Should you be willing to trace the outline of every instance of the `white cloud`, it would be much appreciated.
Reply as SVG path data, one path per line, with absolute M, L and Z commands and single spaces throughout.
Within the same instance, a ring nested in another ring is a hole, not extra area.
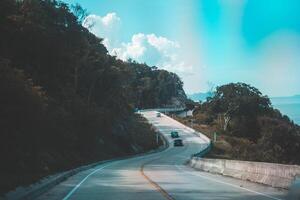
M 147 39 L 148 43 L 160 51 L 168 51 L 172 48 L 178 48 L 180 47 L 178 43 L 173 41 L 171 41 L 166 38 L 160 36 L 158 37 L 154 34 L 149 34 L 148 36 L 147 34 Z
M 109 49 L 114 46 L 118 44 L 119 42 L 118 37 L 119 39 L 119 31 L 121 23 L 121 21 L 119 17 L 118 17 L 116 13 L 112 12 L 102 17 L 103 16 L 99 16 L 92 14 L 87 16 L 83 22 L 82 25 L 87 28 L 88 28 L 90 32 L 91 32 L 97 36 L 104 39 L 103 44 Z
M 186 75 L 191 73 L 193 69 L 192 65 L 187 65 L 184 61 L 180 59 L 180 46 L 178 42 L 172 41 L 166 38 L 161 36 L 157 36 L 154 34 L 147 34 L 140 33 L 133 35 L 130 43 L 123 43 L 118 47 L 112 49 L 111 54 L 114 55 L 123 60 L 126 60 L 130 58 L 135 60 L 139 62 L 145 62 L 150 65 L 154 65 L 160 68 L 168 70 L 177 73 Z
M 114 13 L 109 13 L 105 16 L 103 17 L 92 14 L 87 16 L 84 20 L 83 22 L 83 26 L 87 28 L 91 31 L 96 34 L 99 32 L 104 32 L 108 30 L 108 29 L 112 29 L 116 27 L 115 26 L 119 25 L 120 21 L 120 18 L 113 12 Z
M 131 41 L 128 43 L 122 43 L 119 47 L 112 49 L 112 53 L 118 57 L 123 60 L 130 58 L 142 62 L 148 61 L 153 65 L 162 65 L 166 63 L 172 62 L 176 62 L 178 56 L 176 54 L 179 48 L 179 44 L 164 37 L 159 36 L 159 37 L 154 34 L 147 34 L 139 33 L 133 35 Z
M 132 36 L 131 42 L 127 43 L 122 43 L 121 46 L 114 48 L 111 51 L 112 54 L 123 60 L 127 60 L 129 58 L 136 59 L 134 60 L 139 60 L 140 57 L 143 56 L 146 50 L 146 37 L 144 34 L 140 33 Z
M 126 60 L 130 58 L 135 60 L 139 62 L 145 62 L 152 66 L 154 65 L 161 68 L 177 73 L 187 75 L 191 73 L 193 69 L 192 65 L 187 65 L 180 56 L 180 50 L 181 51 L 179 43 L 171 40 L 165 37 L 159 36 L 152 33 L 150 34 L 138 33 L 133 35 L 130 42 L 120 42 L 119 40 L 121 32 L 119 31 L 121 22 L 121 20 L 116 13 L 109 13 L 103 17 L 95 15 L 89 15 L 83 22 L 83 26 L 89 29 L 93 33 L 99 37 L 104 38 L 103 43 L 107 48 L 110 54 L 118 57 L 119 59 Z
M 102 21 L 105 26 L 111 26 L 120 21 L 120 18 L 115 14 L 117 13 L 108 13 L 107 15 L 102 18 Z

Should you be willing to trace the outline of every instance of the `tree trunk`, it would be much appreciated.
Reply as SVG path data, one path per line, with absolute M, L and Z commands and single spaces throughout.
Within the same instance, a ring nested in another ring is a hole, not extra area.
M 226 131 L 228 127 L 229 123 L 231 119 L 231 117 L 225 114 L 224 115 L 224 125 L 223 130 Z

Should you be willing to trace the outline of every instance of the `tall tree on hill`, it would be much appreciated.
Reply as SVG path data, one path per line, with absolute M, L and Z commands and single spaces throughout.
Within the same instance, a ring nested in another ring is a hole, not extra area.
M 224 124 L 223 128 L 225 132 L 228 128 L 229 124 L 233 118 L 237 118 L 240 121 L 246 121 L 255 123 L 257 116 L 264 111 L 268 110 L 270 107 L 270 101 L 268 97 L 262 95 L 260 91 L 256 88 L 244 83 L 232 83 L 218 87 L 217 87 L 213 97 L 207 99 L 209 100 L 205 103 L 212 112 L 217 113 L 223 116 Z M 253 136 L 247 135 L 250 137 L 256 138 L 255 133 L 251 133 Z

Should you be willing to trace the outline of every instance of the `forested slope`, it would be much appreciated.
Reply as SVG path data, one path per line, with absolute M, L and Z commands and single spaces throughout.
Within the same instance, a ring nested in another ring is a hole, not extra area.
M 85 14 L 84 10 L 78 6 L 73 7 L 73 13 L 66 4 L 52 0 L 25 0 L 21 1 L 3 0 L 0 3 L 0 135 L 1 180 L 0 184 L 1 192 L 11 189 L 18 185 L 30 183 L 45 175 L 94 161 L 148 150 L 156 147 L 154 135 L 149 126 L 139 117 L 134 115 L 134 108 L 147 108 L 171 105 L 175 100 L 183 105 L 186 97 L 182 88 L 183 84 L 178 76 L 172 73 L 132 61 L 126 62 L 117 59 L 109 54 L 101 42 L 102 38 L 97 38 L 80 24 Z
M 279 110 L 273 108 L 269 98 L 261 93 L 257 88 L 244 83 L 231 83 L 217 87 L 212 97 L 207 98 L 207 101 L 200 104 L 194 111 L 194 116 L 189 119 L 185 119 L 186 124 L 188 120 L 193 120 L 194 124 L 194 128 L 206 133 L 213 139 L 213 132 L 217 132 L 217 140 L 214 144 L 212 150 L 209 154 L 208 157 L 254 161 L 268 162 L 290 164 L 300 164 L 300 127 L 292 121 L 286 116 L 281 114 Z

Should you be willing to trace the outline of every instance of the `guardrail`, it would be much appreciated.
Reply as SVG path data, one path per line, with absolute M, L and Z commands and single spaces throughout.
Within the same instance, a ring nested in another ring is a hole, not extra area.
M 186 108 L 184 107 L 177 107 L 173 108 L 157 108 L 145 109 L 137 110 L 141 112 L 146 111 L 156 111 L 165 113 L 168 112 L 174 112 L 185 111 Z
M 212 145 L 213 145 L 211 141 L 204 149 L 203 151 L 202 149 L 202 151 L 192 155 L 192 157 L 202 157 L 206 154 L 212 149 Z
M 210 139 L 205 135 L 187 126 L 186 125 L 186 129 L 192 131 L 194 134 L 202 139 L 207 142 L 207 146 L 206 147 L 205 146 L 203 150 L 197 153 L 192 155 L 192 157 L 202 157 L 206 154 L 212 149 L 212 145 L 213 145 Z

